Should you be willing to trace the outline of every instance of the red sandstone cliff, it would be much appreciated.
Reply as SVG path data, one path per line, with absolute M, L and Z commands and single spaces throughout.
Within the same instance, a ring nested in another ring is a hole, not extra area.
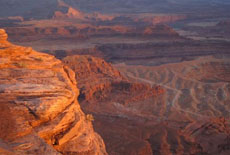
M 104 100 L 111 100 L 111 99 L 115 102 L 119 102 L 123 104 L 132 101 L 140 100 L 163 93 L 165 91 L 158 87 L 151 87 L 147 85 L 140 83 L 133 82 L 126 79 L 121 75 L 119 71 L 115 69 L 112 65 L 104 61 L 103 59 L 94 57 L 87 55 L 76 55 L 72 56 L 69 56 L 63 59 L 63 63 L 70 67 L 76 74 L 76 79 L 78 82 L 78 86 L 80 89 L 80 94 L 81 92 L 80 98 L 84 100 L 95 100 L 99 101 Z
M 77 154 L 81 155 L 85 154 L 89 155 L 107 154 L 105 148 L 104 142 L 98 134 L 94 132 L 91 120 L 82 112 L 77 100 L 80 91 L 76 87 L 75 73 L 52 56 L 37 52 L 29 48 L 17 46 L 7 42 L 7 35 L 3 29 L 0 29 L 0 115 L 0 154 L 36 154 L 40 155 L 67 154 Z

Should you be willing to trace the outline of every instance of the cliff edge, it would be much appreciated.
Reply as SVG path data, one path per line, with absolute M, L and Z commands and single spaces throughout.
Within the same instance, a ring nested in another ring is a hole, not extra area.
M 105 148 L 104 142 L 98 134 L 94 132 L 90 117 L 88 117 L 83 113 L 77 100 L 79 94 L 79 90 L 76 87 L 75 73 L 52 56 L 34 51 L 32 48 L 17 46 L 12 44 L 7 41 L 7 35 L 3 29 L 0 29 L 0 115 L 0 154 L 41 154 L 45 155 L 68 154 L 74 154 L 81 155 L 85 154 L 89 155 L 100 154 L 107 154 Z

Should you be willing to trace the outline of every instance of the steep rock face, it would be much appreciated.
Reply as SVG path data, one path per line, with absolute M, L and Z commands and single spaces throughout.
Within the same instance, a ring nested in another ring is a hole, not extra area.
M 112 65 L 106 62 L 102 59 L 86 55 L 76 55 L 74 56 L 69 56 L 63 59 L 63 62 L 72 69 L 76 74 L 76 79 L 78 82 L 78 86 L 80 89 L 80 98 L 87 100 L 93 99 L 94 100 L 100 101 L 113 98 L 113 102 L 114 101 L 124 104 L 130 101 L 142 100 L 142 99 L 159 94 L 163 93 L 163 89 L 159 87 L 151 87 L 147 85 L 139 83 L 129 81 L 122 76 L 119 71 L 115 69 Z
M 139 82 L 128 80 L 121 75 L 119 71 L 110 64 L 101 59 L 85 55 L 80 56 L 76 55 L 74 56 L 69 56 L 63 59 L 63 62 L 75 72 L 78 83 L 78 88 L 80 88 L 80 103 L 84 111 L 88 113 L 93 113 L 95 117 L 94 126 L 95 124 L 95 130 L 100 133 L 104 140 L 109 154 L 120 155 L 131 155 L 135 154 L 142 155 L 151 155 L 152 153 L 151 145 L 144 135 L 149 135 L 149 126 L 145 124 L 146 120 L 142 121 L 135 118 L 139 117 L 141 118 L 148 117 L 149 112 L 153 110 L 149 107 L 153 106 L 159 112 L 155 103 L 164 95 L 164 89 L 158 86 L 152 85 L 154 86 L 147 85 Z M 147 101 L 151 101 L 151 104 L 143 105 Z
M 88 100 L 95 96 L 97 91 L 101 91 L 110 87 L 112 79 L 117 79 L 115 80 L 119 81 L 123 78 L 122 77 L 118 71 L 114 69 L 111 65 L 105 62 L 104 60 L 90 56 L 84 56 L 77 55 L 73 56 L 69 56 L 62 60 L 67 65 L 72 69 L 73 69 L 76 74 L 76 79 L 81 81 L 78 84 L 78 86 L 81 90 L 81 97 Z
M 91 121 L 89 120 L 81 110 L 77 100 L 80 91 L 76 87 L 75 73 L 52 56 L 34 51 L 30 48 L 22 47 L 13 45 L 6 41 L 7 35 L 4 30 L 0 29 L 0 112 L 0 153 L 17 154 L 45 154 L 49 155 L 54 154 L 106 154 L 104 143 L 100 136 L 94 132 Z
M 1 44 L 8 42 L 7 41 L 8 36 L 5 32 L 5 30 L 1 29 L 0 30 L 0 40 Z

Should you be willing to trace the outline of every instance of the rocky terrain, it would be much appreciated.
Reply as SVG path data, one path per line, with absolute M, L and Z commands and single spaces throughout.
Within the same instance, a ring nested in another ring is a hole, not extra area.
M 229 140 L 230 132 L 229 115 L 228 111 L 229 93 L 227 77 L 228 77 L 228 60 L 225 61 L 212 58 L 207 58 L 175 64 L 165 65 L 157 67 L 149 66 L 142 66 L 118 64 L 114 66 L 119 69 L 121 73 L 112 66 L 101 59 L 88 56 L 71 56 L 63 59 L 63 62 L 74 70 L 80 91 L 80 103 L 84 111 L 88 113 L 93 113 L 95 119 L 94 123 L 95 129 L 104 139 L 109 154 L 194 154 L 229 154 Z M 218 63 L 218 69 L 214 69 L 215 73 L 211 72 L 213 67 L 210 65 Z M 216 81 L 202 80 L 202 77 L 214 78 Z M 214 92 L 217 96 L 212 96 Z M 202 66 L 207 67 L 204 70 Z M 223 71 L 225 70 L 225 76 Z M 196 81 L 194 77 L 197 77 Z
M 222 117 L 229 118 L 229 113 L 228 115 L 229 107 L 228 105 L 229 99 L 229 58 L 216 58 L 209 56 L 211 57 L 201 57 L 195 60 L 171 64 L 167 64 L 159 66 L 154 66 L 130 65 L 118 64 L 117 66 L 123 74 L 130 78 L 131 78 L 151 84 L 156 83 L 168 89 L 171 89 L 175 94 L 174 100 L 173 107 L 169 106 L 172 110 L 179 109 L 188 110 L 191 112 L 191 116 L 196 117 L 196 114 L 201 114 L 205 116 L 216 117 Z
M 160 116 L 160 120 L 165 120 L 167 125 L 178 132 L 183 134 L 186 140 L 190 139 L 199 148 L 201 152 L 189 153 L 188 154 L 229 154 L 229 148 L 225 146 L 230 145 L 228 140 L 229 134 L 229 83 L 228 79 L 229 65 L 229 58 L 202 57 L 192 61 L 188 61 L 172 64 L 167 64 L 159 66 L 126 65 L 122 64 L 116 65 L 124 75 L 132 79 L 152 85 L 156 83 L 166 89 L 165 99 L 160 102 L 165 105 L 165 112 Z M 182 141 L 177 138 L 177 142 L 171 141 L 173 136 L 172 131 L 168 130 L 164 132 L 167 138 L 166 143 L 169 148 L 169 152 L 173 153 L 173 148 L 178 148 L 177 152 Z M 225 140 L 222 139 L 220 135 L 225 135 Z M 225 131 L 221 130 L 223 125 Z M 187 147 L 183 146 L 183 150 Z M 157 148 L 156 151 L 161 149 Z M 159 154 L 163 154 L 160 151 Z M 189 129 L 190 133 L 187 132 Z
M 214 21 L 200 21 L 188 22 L 186 26 L 182 28 L 187 34 L 182 32 L 181 34 L 188 37 L 198 40 L 218 40 L 229 41 L 230 37 L 230 33 L 229 29 L 230 23 L 229 19 L 224 19 L 226 20 L 220 19 L 222 20 Z
M 33 25 L 32 27 L 18 27 L 20 28 L 12 27 L 6 28 L 6 30 L 9 34 L 9 35 L 14 42 L 19 42 L 34 41 L 46 38 L 53 39 L 66 39 L 70 38 L 75 39 L 75 41 L 83 40 L 87 40 L 91 37 L 96 37 L 94 38 L 101 37 L 127 37 L 131 38 L 131 37 L 135 38 L 140 37 L 149 39 L 152 38 L 171 38 L 180 39 L 180 38 L 177 33 L 170 28 L 165 25 L 161 25 L 145 27 L 137 28 L 132 28 L 121 26 L 107 27 L 109 26 L 102 26 L 98 27 L 89 25 L 81 26 L 81 25 L 57 27 L 56 26 L 44 27 L 37 27 Z M 21 37 L 22 35 L 26 36 L 22 39 Z
M 76 85 L 75 75 L 73 71 L 52 56 L 34 51 L 29 47 L 24 47 L 13 45 L 7 41 L 7 35 L 3 29 L 0 29 L 0 115 L 0 154 L 39 154 L 49 155 L 54 154 L 77 154 L 81 155 L 86 154 L 107 154 L 106 152 L 104 143 L 100 136 L 94 131 L 89 114 L 85 115 L 81 109 L 77 99 L 79 91 Z
M 49 39 L 62 40 L 70 38 L 76 41 L 83 40 L 88 40 L 91 38 L 101 38 L 118 37 L 120 38 L 125 37 L 132 38 L 155 39 L 182 39 L 173 29 L 166 25 L 159 22 L 159 24 L 144 24 L 140 26 L 136 27 L 136 23 L 142 23 L 142 21 L 138 21 L 133 23 L 129 26 L 120 24 L 121 25 L 98 25 L 98 23 L 95 24 L 91 22 L 87 23 L 81 24 L 74 22 L 70 19 L 66 21 L 63 21 L 59 19 L 53 19 L 51 20 L 31 21 L 19 22 L 20 25 L 16 26 L 12 26 L 11 24 L 7 25 L 2 24 L 2 25 L 6 30 L 10 37 L 13 42 L 28 42 L 45 39 Z M 23 35 L 23 38 L 19 37 Z M 0 24 L 1 25 L 1 20 Z
M 26 0 L 9 0 L 0 2 L 0 27 L 6 29 L 11 41 L 21 46 L 17 46 L 8 42 L 6 33 L 1 29 L 0 34 L 0 112 L 0 144 L 0 154 L 104 154 L 119 155 L 172 155 L 176 154 L 193 155 L 230 155 L 230 69 L 230 42 L 229 36 L 230 3 L 226 0 L 109 0 L 42 0 L 38 1 Z M 39 53 L 31 49 L 22 46 L 28 46 L 44 53 Z
M 88 40 L 95 37 L 97 39 L 102 37 L 106 38 L 113 37 L 119 37 L 121 40 L 123 37 L 134 38 L 142 38 L 146 39 L 155 38 L 180 38 L 176 32 L 166 24 L 186 19 L 186 15 L 174 14 L 147 14 L 143 15 L 133 14 L 105 14 L 97 12 L 90 12 L 82 11 L 67 1 L 59 0 L 51 0 L 53 1 L 42 0 L 41 2 L 37 2 L 37 6 L 30 5 L 31 2 L 23 2 L 28 5 L 25 9 L 21 8 L 21 10 L 14 6 L 15 2 L 0 2 L 0 7 L 5 6 L 1 9 L 3 17 L 0 12 L 0 26 L 6 30 L 10 37 L 11 41 L 16 42 L 28 42 L 40 40 L 43 41 L 54 39 L 56 40 L 73 39 L 76 41 Z M 15 11 L 10 12 L 8 16 L 5 8 L 10 10 L 11 8 Z M 44 5 L 50 8 L 43 11 Z M 43 13 L 36 12 L 38 11 Z
M 123 104 L 129 103 L 128 102 L 142 99 L 150 97 L 156 95 L 164 94 L 164 90 L 159 87 L 150 87 L 141 83 L 132 82 L 123 77 L 118 70 L 117 70 L 110 64 L 106 62 L 102 59 L 89 56 L 84 56 L 76 55 L 74 56 L 70 56 L 63 59 L 63 63 L 70 67 L 76 74 L 76 80 L 80 82 L 78 82 L 78 86 L 80 89 L 80 100 L 88 101 L 95 100 L 100 103 L 102 100 L 104 101 L 113 99 L 114 102 L 120 102 Z M 140 91 L 143 94 L 139 94 Z
M 95 121 L 96 130 L 102 134 L 106 140 L 106 144 L 109 150 L 109 154 L 130 154 L 139 152 L 141 154 L 151 154 L 151 147 L 144 139 L 137 137 L 135 141 L 129 134 L 122 131 L 127 128 L 125 124 L 130 122 L 122 119 L 127 115 L 136 118 L 135 114 L 139 117 L 147 117 L 147 115 L 139 113 L 135 108 L 130 105 L 130 102 L 134 102 L 136 103 L 140 101 L 153 100 L 159 96 L 164 95 L 164 89 L 156 85 L 151 87 L 151 86 L 138 82 L 130 81 L 123 77 L 118 70 L 100 58 L 96 58 L 91 56 L 74 56 L 63 58 L 63 62 L 76 72 L 76 79 L 80 81 L 77 84 L 80 89 L 80 98 L 79 96 L 80 103 L 84 111 L 89 113 L 93 113 L 95 117 Z M 122 122 L 114 122 L 110 124 L 107 119 L 120 119 L 120 117 Z M 135 122 L 131 121 L 134 125 L 139 125 L 140 121 Z M 128 145 L 122 147 L 128 147 L 122 150 L 121 146 L 123 145 Z M 108 129 L 112 126 L 112 130 Z M 126 106 L 131 107 L 126 109 Z M 134 135 L 136 132 L 134 130 Z M 138 142 L 136 141 L 138 138 Z
M 176 38 L 168 37 L 169 40 L 161 38 L 156 39 L 151 41 L 124 43 L 108 43 L 100 44 L 93 48 L 72 49 L 72 50 L 67 49 L 50 51 L 45 52 L 51 53 L 57 57 L 61 59 L 66 56 L 77 55 L 84 55 L 86 54 L 102 58 L 109 62 L 116 64 L 119 63 L 124 63 L 128 65 L 145 65 L 156 66 L 164 64 L 182 62 L 187 61 L 194 60 L 202 56 L 212 56 L 221 58 L 224 57 L 229 57 L 229 48 L 230 44 L 226 41 L 198 41 L 177 37 Z

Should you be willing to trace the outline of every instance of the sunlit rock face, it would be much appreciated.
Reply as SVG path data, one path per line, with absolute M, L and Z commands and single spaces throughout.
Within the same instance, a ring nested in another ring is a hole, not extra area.
M 0 29 L 0 43 L 2 44 L 7 42 L 7 41 L 8 36 L 4 29 Z
M 74 72 L 52 56 L 34 51 L 32 48 L 16 46 L 7 42 L 7 35 L 3 29 L 0 29 L 0 112 L 0 154 L 42 154 L 46 155 L 61 154 L 107 154 L 105 148 L 104 142 L 98 134 L 94 132 L 91 120 L 87 119 L 86 115 L 82 112 L 77 100 L 79 93 L 76 83 Z

